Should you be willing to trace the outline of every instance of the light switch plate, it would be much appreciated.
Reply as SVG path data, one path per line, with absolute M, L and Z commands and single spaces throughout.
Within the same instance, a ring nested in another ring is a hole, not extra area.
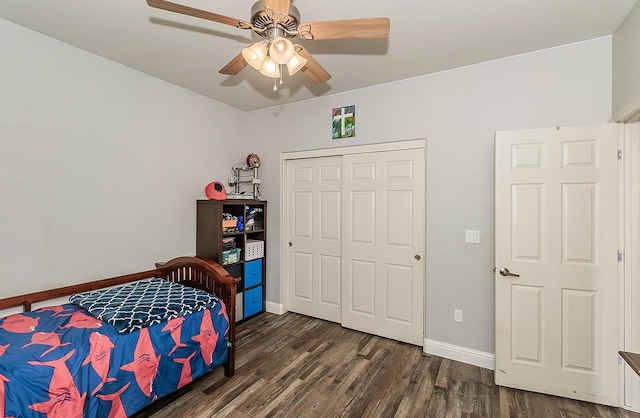
M 480 243 L 480 231 L 474 230 L 466 230 L 465 241 L 465 242 L 470 243 Z

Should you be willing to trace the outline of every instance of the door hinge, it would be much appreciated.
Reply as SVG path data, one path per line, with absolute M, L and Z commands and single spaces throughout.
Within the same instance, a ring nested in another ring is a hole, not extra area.
M 622 253 L 619 249 L 617 252 L 617 261 L 620 262 L 623 260 L 623 251 Z
M 622 160 L 622 156 L 623 154 L 622 149 L 618 149 L 617 152 L 617 158 L 618 160 Z

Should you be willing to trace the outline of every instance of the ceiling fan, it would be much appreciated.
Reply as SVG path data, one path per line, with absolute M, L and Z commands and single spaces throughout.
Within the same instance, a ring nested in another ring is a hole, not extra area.
M 302 45 L 292 43 L 290 39 L 297 37 L 307 40 L 357 39 L 385 38 L 389 36 L 390 21 L 387 17 L 363 18 L 300 23 L 300 14 L 297 8 L 290 4 L 290 0 L 260 0 L 252 6 L 250 22 L 163 0 L 147 0 L 147 4 L 152 7 L 229 25 L 240 29 L 251 30 L 265 39 L 245 48 L 218 72 L 227 75 L 234 75 L 240 72 L 246 65 L 250 65 L 264 75 L 275 79 L 279 78 L 282 85 L 281 68 L 286 65 L 290 76 L 300 70 L 315 84 L 322 84 L 332 77 L 311 55 Z M 278 89 L 274 84 L 274 90 Z

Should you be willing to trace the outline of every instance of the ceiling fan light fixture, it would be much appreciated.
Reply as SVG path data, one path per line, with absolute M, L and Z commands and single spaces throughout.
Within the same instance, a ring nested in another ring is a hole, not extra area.
M 271 42 L 269 49 L 269 55 L 276 63 L 281 64 L 286 64 L 293 58 L 296 53 L 293 43 L 289 39 L 279 36 Z
M 257 42 L 252 45 L 246 48 L 242 48 L 242 53 L 243 57 L 248 64 L 255 69 L 260 70 L 267 55 L 267 49 L 265 45 L 261 42 Z
M 261 67 L 258 71 L 263 75 L 273 78 L 278 78 L 281 76 L 280 69 L 280 65 L 275 62 L 271 57 L 267 56 L 264 60 Z
M 296 52 L 286 65 L 288 70 L 289 75 L 291 76 L 298 72 L 300 70 L 307 64 L 308 60 L 306 59 Z

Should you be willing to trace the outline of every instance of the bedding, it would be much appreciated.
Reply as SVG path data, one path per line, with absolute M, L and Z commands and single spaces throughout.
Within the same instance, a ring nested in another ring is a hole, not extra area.
M 83 307 L 70 303 L 11 315 L 0 319 L 0 417 L 120 417 L 129 416 L 159 398 L 173 392 L 227 360 L 229 355 L 230 322 L 224 302 L 214 297 L 209 302 L 198 301 L 193 311 L 184 315 L 165 309 L 161 319 L 149 314 L 154 308 L 148 309 L 142 314 L 150 319 L 127 321 L 133 324 L 132 328 L 110 325 L 109 306 L 88 297 L 100 297 L 94 293 L 73 298 L 77 303 L 99 305 L 104 313 L 98 319 Z M 129 317 L 138 318 L 134 309 Z
M 157 278 L 150 278 L 114 288 L 96 290 L 72 295 L 69 299 L 71 303 L 81 306 L 91 313 L 94 317 L 107 322 L 113 326 L 121 333 L 126 333 L 212 307 L 218 302 L 218 298 L 213 294 L 197 289 Z

